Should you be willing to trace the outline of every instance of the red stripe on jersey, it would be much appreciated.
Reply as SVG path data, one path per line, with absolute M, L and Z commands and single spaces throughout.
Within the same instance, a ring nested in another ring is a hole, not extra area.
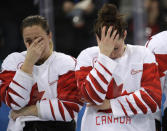
M 85 85 L 86 81 L 85 83 L 86 79 L 86 78 L 89 73 L 92 69 L 92 67 L 90 66 L 88 67 L 81 67 L 80 70 L 76 71 L 75 74 L 77 81 L 77 83 L 81 93 L 81 97 L 82 95 L 85 99 L 87 101 L 91 103 L 96 104 L 94 102 L 89 96 L 85 88 L 86 83 Z
M 152 112 L 152 113 L 156 112 L 157 106 L 157 104 L 151 99 L 149 95 L 147 95 L 144 91 L 140 90 L 141 96 L 142 98 L 145 102 L 150 108 Z
M 102 88 L 98 82 L 90 72 L 89 77 L 90 79 L 97 91 L 101 92 L 102 94 L 106 94 L 106 91 Z M 90 86 L 91 86 L 91 85 L 90 84 Z
M 8 88 L 8 93 L 11 93 L 23 99 L 25 99 L 23 97 L 12 89 L 10 88 Z
M 83 85 L 81 84 L 84 83 L 88 74 L 89 74 L 92 69 L 92 67 L 90 66 L 88 67 L 81 67 L 79 71 L 78 69 L 75 73 L 75 77 L 77 81 L 79 88 Z
M 1 100 L 0 101 L 1 101 L 5 102 L 6 92 L 9 87 L 7 86 L 4 86 L 0 87 L 0 92 Z
M 69 85 L 64 81 L 68 81 L 67 80 L 75 78 L 75 72 L 74 71 L 70 71 L 65 74 L 59 76 L 59 82 L 60 84 L 64 84 L 64 86 Z
M 98 112 L 108 113 L 112 113 L 112 109 L 109 109 L 105 110 L 98 110 Z
M 79 104 L 83 104 L 82 103 L 80 100 L 82 96 L 81 95 L 81 91 L 80 93 L 78 86 L 77 88 L 77 83 L 75 77 L 75 73 L 74 71 L 71 71 L 67 72 L 67 73 L 60 76 L 59 77 L 58 83 L 57 86 L 57 90 L 58 96 L 57 96 L 60 100 L 71 101 Z
M 13 83 L 22 88 L 26 90 L 27 91 L 29 90 L 26 89 L 18 83 L 16 81 L 12 80 Z
M 126 97 L 126 100 L 130 108 L 134 114 L 137 114 L 137 111 L 134 107 L 128 100 Z
M 128 115 L 125 108 L 124 107 L 122 103 L 118 100 L 118 102 L 119 102 L 121 106 L 123 111 L 124 111 L 125 115 L 128 116 Z
M 19 107 L 22 107 L 20 105 L 13 100 L 9 94 L 9 92 L 7 90 L 6 97 L 6 101 L 5 101 L 8 106 L 11 107 L 11 104 L 13 104 Z
M 51 101 L 49 100 L 50 107 L 52 115 L 54 119 L 55 121 L 56 119 L 56 117 L 55 116 L 53 107 Z
M 83 82 L 81 81 L 87 78 L 86 77 L 90 72 L 92 69 L 92 67 L 81 67 L 80 70 L 79 70 L 75 72 L 75 76 L 79 82 Z
M 0 73 L 0 82 L 1 80 L 0 89 L 1 89 L 0 92 L 1 100 L 5 102 L 6 92 L 9 86 L 9 85 L 13 79 L 14 76 L 16 72 L 14 71 L 4 71 Z
M 85 99 L 87 101 L 93 104 L 95 104 L 95 103 L 90 97 L 87 92 L 85 88 L 86 84 L 84 82 L 82 88 L 81 86 L 81 91 L 82 95 Z
M 68 104 L 67 102 L 63 102 L 63 104 L 69 113 L 72 119 L 74 118 L 74 113 L 71 108 Z
M 156 60 L 158 64 L 158 68 L 160 77 L 166 76 L 165 75 L 165 73 L 163 72 L 167 71 L 167 54 L 155 54 Z
M 141 81 L 141 85 L 151 97 L 158 105 L 160 109 L 161 106 L 161 100 L 162 94 L 161 89 L 161 85 L 160 81 L 157 67 L 155 63 L 151 63 L 153 64 L 144 64 L 143 67 L 143 73 Z
M 112 76 L 112 72 L 111 74 L 110 71 L 103 65 L 98 61 L 99 64 L 102 68 L 103 66 L 103 68 L 106 72 Z
M 59 85 L 65 87 L 63 88 L 69 87 L 69 83 L 70 84 L 75 87 L 76 87 L 76 83 L 75 74 L 74 71 L 71 75 L 70 73 L 68 77 L 67 76 L 63 76 L 63 75 L 59 78 L 58 83 L 59 84 L 61 84 Z M 65 77 L 66 77 L 66 78 L 65 79 Z
M 134 99 L 137 105 L 142 111 L 145 115 L 147 112 L 147 108 L 140 100 L 134 93 L 133 95 Z
M 58 105 L 60 113 L 64 121 L 66 121 L 64 111 L 63 107 L 60 101 L 58 99 Z
M 66 102 L 62 102 L 67 105 L 68 105 L 69 108 L 76 112 L 80 112 L 78 111 L 80 110 L 78 105 L 74 103 Z
M 95 68 L 95 69 L 97 73 L 97 74 L 102 81 L 106 84 L 108 84 L 108 82 L 102 74 Z
M 90 98 L 97 101 L 97 102 L 102 103 L 103 101 L 94 90 L 89 82 L 87 82 L 86 86 L 86 90 L 87 90 Z
M 88 93 L 86 89 L 86 85 L 89 84 L 87 80 L 86 79 L 86 78 L 92 69 L 92 67 L 90 66 L 88 67 L 81 67 L 80 70 L 76 71 L 76 76 L 79 88 L 80 88 L 82 94 L 86 101 L 88 101 L 90 103 L 95 104 L 95 103 L 91 98 Z M 96 85 L 95 88 L 97 89 L 99 88 L 96 88 Z

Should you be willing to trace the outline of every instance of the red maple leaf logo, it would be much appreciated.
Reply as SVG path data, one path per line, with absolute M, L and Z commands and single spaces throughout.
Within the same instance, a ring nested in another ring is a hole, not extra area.
M 106 96 L 107 99 L 111 99 L 116 98 L 116 97 L 121 96 L 123 87 L 123 84 L 121 84 L 118 86 L 114 79 L 112 79 L 108 87 L 108 90 Z
M 125 89 L 123 92 L 123 84 L 117 85 L 117 84 L 113 78 L 108 87 L 108 91 L 106 95 L 107 100 L 108 99 L 112 99 L 120 96 L 128 95 L 134 92 L 128 93 Z
M 167 71 L 167 54 L 155 54 L 156 60 L 158 63 L 158 68 L 160 76 L 161 77 L 165 76 L 164 72 Z
M 114 79 L 112 79 L 108 87 L 108 90 L 106 95 L 106 99 L 113 99 L 118 97 L 121 96 L 131 94 L 129 93 L 125 90 L 123 92 L 123 84 L 117 85 L 117 84 Z M 107 109 L 109 110 L 98 110 L 98 112 L 111 113 L 112 113 L 112 109 Z
M 30 96 L 30 100 L 28 104 L 28 105 L 32 105 L 36 104 L 36 102 L 41 100 L 45 91 L 40 92 L 38 91 L 37 82 L 32 88 Z

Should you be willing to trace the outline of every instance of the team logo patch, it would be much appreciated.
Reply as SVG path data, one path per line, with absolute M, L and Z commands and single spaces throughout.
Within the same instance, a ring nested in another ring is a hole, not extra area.
M 131 71 L 131 75 L 134 75 L 143 71 L 144 70 L 136 70 L 132 69 Z
M 21 69 L 22 66 L 24 62 L 20 62 L 17 66 L 17 69 Z
M 92 65 L 94 68 L 94 65 L 97 61 L 98 57 L 94 57 L 92 60 Z

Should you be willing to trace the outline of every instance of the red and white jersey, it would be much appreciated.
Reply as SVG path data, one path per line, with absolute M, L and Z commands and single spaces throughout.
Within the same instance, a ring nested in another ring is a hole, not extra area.
M 145 46 L 149 49 L 155 54 L 156 60 L 158 64 L 158 68 L 160 76 L 161 84 L 163 92 L 166 96 L 167 99 L 167 32 L 167 31 L 162 31 L 164 32 L 161 32 L 153 36 L 147 41 Z M 165 109 L 167 106 L 167 100 L 165 102 Z
M 14 110 L 18 110 L 26 106 L 31 105 L 38 104 L 38 111 L 41 120 L 48 120 L 67 121 L 71 121 L 76 116 L 79 111 L 82 104 L 80 101 L 80 96 L 75 78 L 75 71 L 76 61 L 70 56 L 66 55 L 62 53 L 54 52 L 52 54 L 42 65 L 38 66 L 34 65 L 33 70 L 32 76 L 24 72 L 20 68 L 24 62 L 26 55 L 26 51 L 21 53 L 13 53 L 8 56 L 4 61 L 2 65 L 2 71 L 0 74 L 0 82 L 1 80 L 0 88 L 1 88 L 0 92 L 1 100 Z
M 89 102 L 97 105 L 101 105 L 105 98 L 110 100 L 111 108 L 110 110 L 97 110 L 92 107 L 87 107 L 84 115 L 82 120 L 81 131 L 139 131 L 143 130 L 148 131 L 155 131 L 155 122 L 152 116 L 153 113 L 159 111 L 161 106 L 161 89 L 160 82 L 157 65 L 155 59 L 154 55 L 146 48 L 141 46 L 136 46 L 128 45 L 122 57 L 113 60 L 106 56 L 100 53 L 98 47 L 92 47 L 82 51 L 77 59 L 76 74 L 77 82 L 83 96 Z

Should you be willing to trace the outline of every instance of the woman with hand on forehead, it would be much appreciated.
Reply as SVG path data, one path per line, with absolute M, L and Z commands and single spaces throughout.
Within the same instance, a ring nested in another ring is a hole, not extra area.
M 160 110 L 161 104 L 161 89 L 159 76 L 155 59 L 154 55 L 147 49 L 142 46 L 136 46 L 123 43 L 127 35 L 126 28 L 126 24 L 123 20 L 123 16 L 119 13 L 114 5 L 110 4 L 104 4 L 102 8 L 98 11 L 98 17 L 94 28 L 97 40 L 98 46 L 92 47 L 86 49 L 81 52 L 77 59 L 76 74 L 77 82 L 83 97 L 88 104 L 82 120 L 81 131 L 117 131 L 115 130 L 124 131 L 155 131 L 155 121 L 152 115 L 156 112 Z
M 4 61 L 2 65 L 2 71 L 0 74 L 0 78 L 1 82 L 0 87 L 1 88 L 0 92 L 1 100 L 9 106 L 12 110 L 10 114 L 10 119 L 8 127 L 8 131 L 53 131 L 66 130 L 71 131 L 75 131 L 75 124 L 74 120 L 73 120 L 79 111 L 82 104 L 76 83 L 74 70 L 75 68 L 75 60 L 70 56 L 57 52 L 53 51 L 52 35 L 50 31 L 46 18 L 37 15 L 35 16 L 30 16 L 24 19 L 22 23 L 21 30 L 23 38 L 27 51 L 22 52 L 20 53 L 16 52 L 9 55 Z

